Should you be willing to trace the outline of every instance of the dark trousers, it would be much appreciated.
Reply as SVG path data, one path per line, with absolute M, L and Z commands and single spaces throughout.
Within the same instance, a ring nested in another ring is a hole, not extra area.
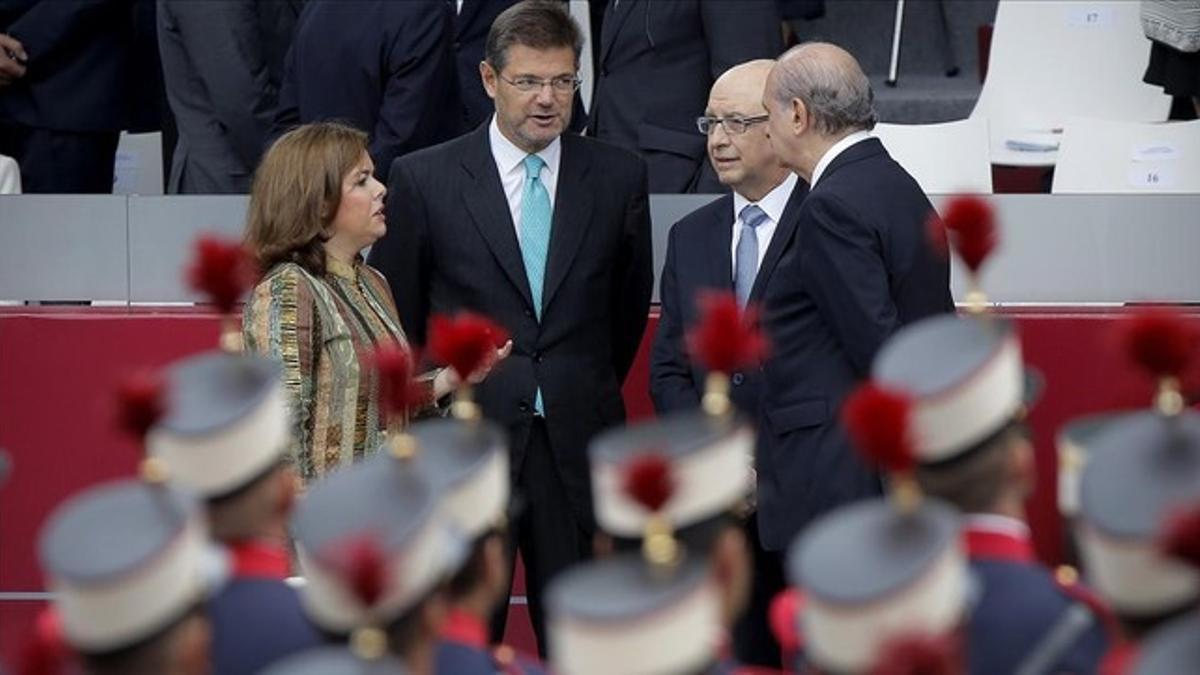
M 568 504 L 566 491 L 557 469 L 544 419 L 534 418 L 523 463 L 519 471 L 514 491 L 521 507 L 509 530 L 509 549 L 515 559 L 515 550 L 519 550 L 524 564 L 527 602 L 534 631 L 537 639 L 539 656 L 544 659 L 547 651 L 546 620 L 543 603 L 545 590 L 550 580 L 571 565 L 591 557 L 593 534 L 591 527 L 579 521 Z M 495 643 L 502 639 L 507 617 L 508 603 L 504 602 L 497 608 L 492 621 L 492 638 Z
M 74 132 L 35 128 L 9 122 L 0 122 L 0 154 L 11 156 L 19 163 L 23 192 L 70 194 L 113 193 L 114 163 L 120 132 Z
M 753 562 L 753 579 L 750 599 L 746 610 L 733 629 L 734 652 L 738 661 L 743 664 L 777 669 L 781 667 L 781 649 L 770 628 L 768 616 L 771 601 L 787 586 L 783 568 L 783 553 L 764 550 L 758 536 L 757 513 L 745 520 L 744 527 Z

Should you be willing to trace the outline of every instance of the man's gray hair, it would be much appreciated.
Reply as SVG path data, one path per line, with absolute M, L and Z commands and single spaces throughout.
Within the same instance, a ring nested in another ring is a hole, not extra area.
M 836 135 L 848 131 L 871 130 L 879 120 L 873 106 L 874 95 L 869 81 L 857 63 L 849 54 L 834 46 L 824 43 L 806 43 L 792 48 L 781 57 L 775 71 L 774 97 L 781 103 L 789 104 L 794 98 L 802 101 L 812 118 L 815 129 L 823 135 Z

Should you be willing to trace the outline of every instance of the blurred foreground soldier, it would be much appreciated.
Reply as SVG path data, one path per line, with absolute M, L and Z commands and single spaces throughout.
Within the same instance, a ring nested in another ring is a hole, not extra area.
M 758 281 L 769 276 L 796 224 L 795 217 L 808 187 L 784 166 L 775 155 L 766 134 L 766 114 L 762 101 L 765 82 L 774 62 L 763 59 L 734 66 L 715 81 L 703 116 L 696 123 L 707 137 L 708 157 L 722 183 L 732 189 L 731 193 L 688 214 L 671 228 L 660 284 L 661 314 L 651 353 L 650 388 L 657 414 L 699 407 L 707 375 L 701 365 L 689 356 L 683 336 L 698 323 L 701 307 L 697 300 L 702 291 L 734 291 L 741 306 L 758 306 L 766 286 Z M 750 663 L 779 665 L 780 653 L 764 621 L 768 603 L 785 585 L 780 552 L 765 550 L 759 540 L 756 514 L 747 517 L 746 530 L 754 556 L 754 584 L 750 607 L 734 631 L 734 645 L 738 658 Z M 731 396 L 739 411 L 751 420 L 758 418 L 760 363 L 753 363 L 730 375 Z
M 401 660 L 408 671 L 417 675 L 434 674 L 436 643 L 446 612 L 442 583 L 461 564 L 466 548 L 437 511 L 434 489 L 409 462 L 398 462 L 383 453 L 343 469 L 312 485 L 298 508 L 293 523 L 298 555 L 306 582 L 301 593 L 306 613 L 329 638 L 347 643 L 362 657 L 389 653 Z
M 972 607 L 967 632 L 968 671 L 974 675 L 1008 675 L 1012 673 L 1093 673 L 1107 648 L 1105 615 L 1095 613 L 1091 593 L 1071 583 L 1061 583 L 1036 560 L 1023 506 L 1035 486 L 1034 453 L 1023 424 L 1026 411 L 1036 392 L 1022 362 L 1019 336 L 1010 321 L 985 314 L 986 298 L 974 287 L 967 319 L 952 315 L 928 318 L 903 328 L 882 347 L 871 372 L 875 385 L 905 398 L 911 407 L 911 444 L 917 460 L 915 478 L 924 493 L 957 507 L 964 514 L 964 537 L 972 569 L 982 591 Z M 974 281 L 997 237 L 992 208 L 983 200 L 966 197 L 950 201 L 943 211 L 946 231 Z
M 143 481 L 127 480 L 94 487 L 69 500 L 52 514 L 41 534 L 39 552 L 65 639 L 89 675 L 205 675 L 210 672 L 208 623 L 203 604 L 212 583 L 213 558 L 207 548 L 203 513 L 190 496 L 156 479 Z
M 927 222 L 936 212 L 914 179 L 890 157 L 878 139 L 869 136 L 876 120 L 869 80 L 851 55 L 833 45 L 818 43 L 799 46 L 781 57 L 768 77 L 764 98 L 770 142 L 777 156 L 811 185 L 773 270 L 761 272 L 763 325 L 775 344 L 762 372 L 759 422 L 758 525 L 765 549 L 782 550 L 808 522 L 834 507 L 880 493 L 879 475 L 858 460 L 837 420 L 845 395 L 868 374 L 877 350 L 899 327 L 931 315 L 953 312 L 948 260 L 938 259 L 927 242 Z
M 305 651 L 282 661 L 261 672 L 261 675 L 407 675 L 407 671 L 400 661 L 389 655 L 367 658 L 360 656 L 350 649 L 345 647 L 330 646 Z
M 1195 606 L 1200 594 L 1200 571 L 1172 554 L 1163 544 L 1162 534 L 1178 511 L 1200 502 L 1200 414 L 1184 407 L 1178 380 L 1197 350 L 1194 328 L 1178 315 L 1152 310 L 1128 319 L 1123 337 L 1127 352 L 1140 368 L 1158 380 L 1154 408 L 1130 415 L 1097 435 L 1086 449 L 1089 458 L 1081 479 L 1076 534 L 1087 578 L 1120 618 L 1127 642 L 1116 646 L 1105 658 L 1102 672 L 1121 672 L 1128 663 L 1146 633 Z
M 1200 661 L 1200 607 L 1194 607 L 1186 615 L 1158 628 L 1144 639 L 1136 657 L 1135 667 L 1127 671 L 1139 675 L 1167 675 L 1192 671 Z M 1200 568 L 1200 502 L 1195 502 L 1187 509 L 1176 512 L 1164 526 L 1160 539 L 1160 547 L 1166 554 Z
M 598 527 L 613 538 L 615 556 L 565 574 L 551 595 L 551 646 L 554 669 L 569 675 L 609 672 L 654 674 L 740 672 L 728 658 L 729 632 L 747 604 L 752 576 L 747 545 L 738 515 L 744 512 L 752 487 L 753 427 L 734 409 L 729 397 L 729 374 L 759 358 L 763 339 L 744 319 L 731 293 L 704 299 L 705 317 L 690 335 L 696 358 L 709 373 L 703 408 L 677 412 L 655 420 L 607 432 L 593 441 L 589 450 Z
M 1079 487 L 1082 474 L 1088 459 L 1087 448 L 1091 447 L 1094 439 L 1112 425 L 1119 422 L 1128 412 L 1102 412 L 1073 419 L 1062 427 L 1056 435 L 1056 447 L 1058 456 L 1057 477 L 1057 502 L 1063 528 L 1064 565 L 1058 569 L 1058 574 L 1078 575 L 1080 560 L 1074 531 L 1079 509 Z
M 969 570 L 961 542 L 961 516 L 941 500 L 924 497 L 911 474 L 916 461 L 909 438 L 916 415 L 904 399 L 868 383 L 850 395 L 844 415 L 847 429 L 861 451 L 890 474 L 888 500 L 864 500 L 838 509 L 818 519 L 802 533 L 789 551 L 788 571 L 791 582 L 804 596 L 797 627 L 805 647 L 804 660 L 796 669 L 813 668 L 822 673 L 867 673 L 886 666 L 896 671 L 949 674 L 965 672 L 963 625 L 967 618 L 972 593 Z M 923 663 L 922 669 L 907 670 Z
M 210 602 L 208 609 L 213 626 L 213 663 L 220 675 L 250 675 L 285 655 L 320 644 L 320 637 L 303 612 L 297 592 L 284 581 L 290 572 L 286 529 L 299 479 L 287 456 L 291 441 L 291 426 L 279 364 L 264 357 L 213 351 L 181 360 L 166 371 L 169 412 L 147 435 L 148 451 L 167 465 L 170 478 L 205 499 L 212 537 L 227 548 L 232 579 Z

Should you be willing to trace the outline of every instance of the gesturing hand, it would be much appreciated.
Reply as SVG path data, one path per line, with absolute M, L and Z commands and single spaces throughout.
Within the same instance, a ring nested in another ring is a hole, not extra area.
M 26 71 L 25 63 L 28 57 L 22 44 L 17 40 L 6 34 L 0 33 L 0 86 L 7 86 L 25 75 Z

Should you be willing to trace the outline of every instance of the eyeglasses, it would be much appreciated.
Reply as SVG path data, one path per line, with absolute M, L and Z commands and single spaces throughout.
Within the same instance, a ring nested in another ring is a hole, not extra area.
M 562 76 L 547 80 L 533 77 L 519 77 L 514 80 L 508 79 L 497 73 L 497 77 L 513 86 L 519 91 L 526 93 L 540 92 L 542 88 L 548 85 L 558 94 L 569 94 L 575 92 L 581 84 L 581 80 L 573 76 Z
M 769 114 L 749 117 L 729 117 L 723 118 L 702 116 L 696 119 L 697 129 L 703 134 L 707 136 L 720 124 L 723 128 L 728 135 L 739 135 L 745 133 L 751 126 L 769 120 Z

